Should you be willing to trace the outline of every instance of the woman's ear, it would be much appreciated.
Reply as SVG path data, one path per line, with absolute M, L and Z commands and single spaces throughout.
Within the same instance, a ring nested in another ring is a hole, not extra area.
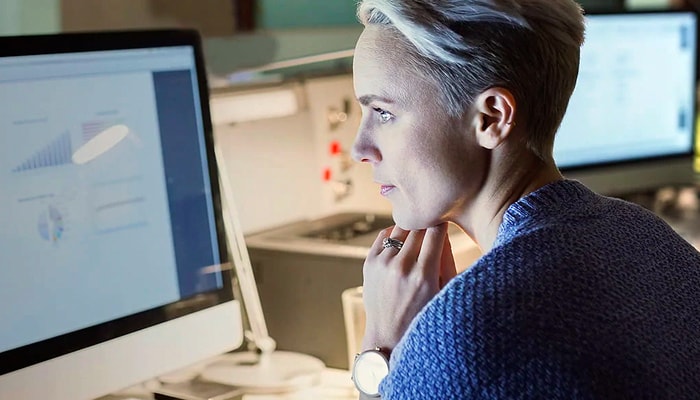
M 474 122 L 477 142 L 483 147 L 490 150 L 494 149 L 504 142 L 513 130 L 515 126 L 516 106 L 515 98 L 509 90 L 499 87 L 492 87 L 481 93 L 474 102 L 475 118 Z

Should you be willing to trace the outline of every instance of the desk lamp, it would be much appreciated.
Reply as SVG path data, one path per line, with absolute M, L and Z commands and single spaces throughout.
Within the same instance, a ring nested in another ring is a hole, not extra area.
M 306 354 L 276 350 L 276 342 L 269 336 L 255 280 L 234 202 L 233 191 L 220 147 L 215 145 L 216 159 L 219 167 L 225 231 L 229 242 L 229 249 L 250 327 L 250 331 L 246 332 L 246 340 L 255 347 L 257 351 L 232 352 L 219 358 L 205 368 L 201 375 L 203 379 L 241 387 L 248 393 L 275 393 L 298 390 L 319 382 L 321 373 L 325 366 L 321 360 Z

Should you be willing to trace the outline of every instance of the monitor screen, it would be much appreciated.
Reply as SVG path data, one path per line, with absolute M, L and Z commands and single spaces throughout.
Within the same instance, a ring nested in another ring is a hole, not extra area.
M 17 390 L 30 390 L 14 384 L 21 373 L 31 378 L 31 368 L 54 364 L 57 359 L 70 360 L 73 353 L 125 337 L 135 338 L 148 328 L 176 330 L 177 340 L 168 351 L 184 345 L 202 349 L 160 367 L 146 369 L 124 379 L 116 374 L 104 378 L 109 385 L 81 392 L 69 387 L 67 398 L 93 397 L 214 354 L 233 349 L 242 342 L 242 334 L 232 296 L 230 271 L 222 267 L 227 262 L 206 89 L 197 34 L 177 31 L 170 34 L 153 32 L 2 39 L 0 52 L 0 213 L 0 319 L 8 329 L 0 329 L 0 399 L 18 395 Z M 132 363 L 150 364 L 148 348 L 135 342 L 125 349 L 121 340 L 121 357 Z M 59 388 L 51 388 L 51 399 L 63 392 L 62 386 L 88 386 L 85 374 L 74 381 L 54 382 Z M 190 342 L 213 340 L 200 329 L 203 322 L 206 330 L 221 329 L 212 347 Z M 185 317 L 198 318 L 200 326 L 189 332 Z M 108 349 L 100 363 L 112 363 Z M 153 341 L 145 346 L 168 346 Z M 41 374 L 57 372 L 52 366 Z M 214 313 L 202 320 L 205 312 Z
M 623 192 L 673 183 L 688 182 L 692 177 L 691 161 L 695 128 L 697 44 L 697 15 L 690 12 L 653 12 L 643 13 L 592 14 L 586 16 L 586 39 L 581 51 L 580 69 L 576 87 L 555 140 L 554 156 L 558 166 L 566 175 L 588 179 L 595 189 L 606 192 Z M 593 175 L 600 172 L 598 179 Z

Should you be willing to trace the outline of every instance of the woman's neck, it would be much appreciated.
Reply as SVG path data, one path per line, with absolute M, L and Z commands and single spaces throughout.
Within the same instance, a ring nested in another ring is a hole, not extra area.
M 508 207 L 526 195 L 550 183 L 563 179 L 555 165 L 554 161 L 544 161 L 530 153 L 507 157 L 494 151 L 491 167 L 481 191 L 475 200 L 455 222 L 478 244 L 484 254 L 490 251 L 493 246 L 505 213 Z

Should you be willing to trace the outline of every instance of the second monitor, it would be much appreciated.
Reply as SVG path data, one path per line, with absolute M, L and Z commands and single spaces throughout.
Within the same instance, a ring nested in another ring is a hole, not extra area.
M 579 77 L 566 114 L 556 137 L 554 155 L 558 166 L 567 177 L 578 179 L 600 193 L 615 195 L 658 188 L 665 185 L 686 184 L 693 180 L 692 162 L 696 112 L 697 16 L 694 12 L 654 12 L 591 14 L 586 17 L 586 40 L 582 48 Z

